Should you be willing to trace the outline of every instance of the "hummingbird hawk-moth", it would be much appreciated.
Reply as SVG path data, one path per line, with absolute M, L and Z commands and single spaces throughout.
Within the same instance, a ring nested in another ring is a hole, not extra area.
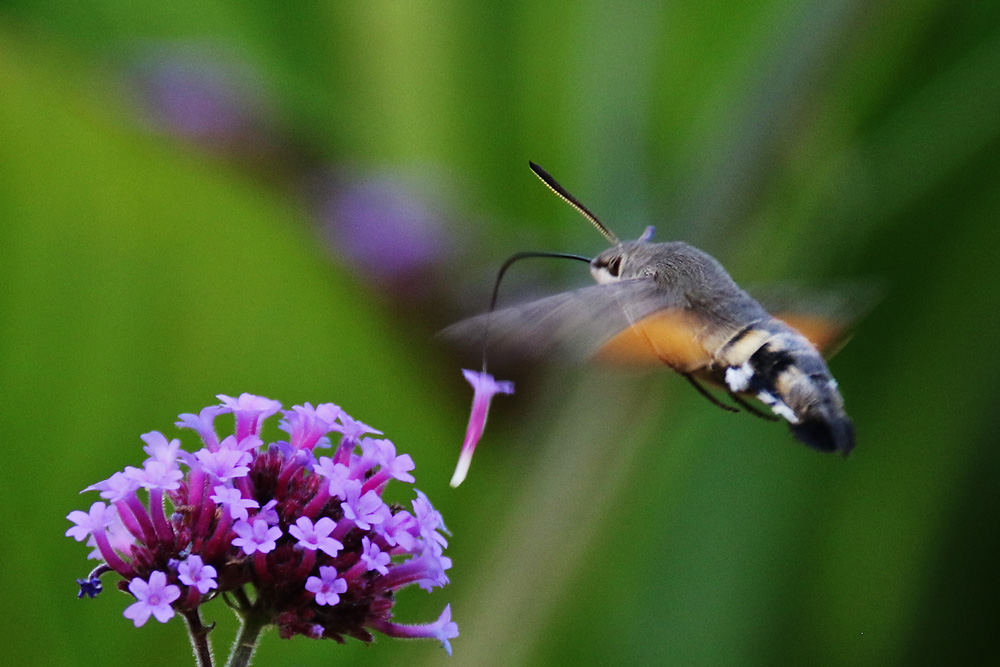
M 702 381 L 721 387 L 738 406 L 760 417 L 786 420 L 795 438 L 818 451 L 848 454 L 854 446 L 854 430 L 836 383 L 818 349 L 806 334 L 817 340 L 826 332 L 811 319 L 800 319 L 802 330 L 793 326 L 793 316 L 776 317 L 734 282 L 722 265 L 709 254 L 681 241 L 651 243 L 652 227 L 636 241 L 620 241 L 594 215 L 540 167 L 529 162 L 531 169 L 548 187 L 588 219 L 613 245 L 593 258 L 557 253 L 519 253 L 502 267 L 499 279 L 514 260 L 530 256 L 551 255 L 588 261 L 597 284 L 507 308 L 490 312 L 453 324 L 442 333 L 447 337 L 488 346 L 490 355 L 564 356 L 598 360 L 618 364 L 654 364 L 675 370 L 715 405 L 730 411 L 739 411 L 709 393 Z M 773 412 L 773 417 L 753 406 L 747 399 L 758 400 Z

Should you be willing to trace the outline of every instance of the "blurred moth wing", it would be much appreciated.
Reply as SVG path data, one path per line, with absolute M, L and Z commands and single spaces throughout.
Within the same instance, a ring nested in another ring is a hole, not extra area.
M 755 298 L 776 318 L 784 322 L 804 335 L 822 354 L 825 359 L 830 359 L 844 347 L 853 335 L 857 324 L 872 311 L 885 295 L 885 286 L 873 279 L 840 283 L 817 289 L 808 289 L 798 285 L 771 285 L 750 290 Z

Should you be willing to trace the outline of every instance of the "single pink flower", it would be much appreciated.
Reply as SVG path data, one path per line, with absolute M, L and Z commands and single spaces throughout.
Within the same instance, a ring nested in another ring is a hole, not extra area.
M 474 395 L 472 409 L 465 437 L 456 469 L 450 483 L 453 488 L 459 486 L 465 478 L 469 469 L 474 451 L 483 433 L 491 399 L 496 393 L 512 394 L 514 390 L 513 382 L 506 381 L 496 381 L 489 373 L 469 370 L 463 370 L 463 374 L 474 388 Z

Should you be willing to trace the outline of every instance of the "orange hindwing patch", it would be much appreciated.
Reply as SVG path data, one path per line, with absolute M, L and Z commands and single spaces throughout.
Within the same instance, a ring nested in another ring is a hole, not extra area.
M 824 357 L 829 357 L 845 343 L 845 326 L 830 319 L 815 315 L 796 313 L 779 313 L 774 316 L 799 332 L 817 348 Z
M 704 326 L 697 316 L 682 310 L 670 309 L 655 313 L 635 323 L 607 341 L 594 355 L 595 361 L 611 365 L 639 367 L 666 365 L 675 370 L 685 373 L 691 372 L 708 364 L 712 358 L 699 340 Z

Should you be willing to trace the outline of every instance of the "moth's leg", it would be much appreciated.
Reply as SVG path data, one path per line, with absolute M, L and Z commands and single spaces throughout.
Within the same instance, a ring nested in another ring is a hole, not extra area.
M 702 386 L 690 373 L 680 373 L 698 392 L 713 404 L 720 408 L 729 412 L 739 412 L 738 408 L 723 403 Z
M 729 393 L 731 399 L 749 413 L 764 420 L 775 422 L 780 421 L 779 417 L 775 415 L 763 412 L 734 393 Z

